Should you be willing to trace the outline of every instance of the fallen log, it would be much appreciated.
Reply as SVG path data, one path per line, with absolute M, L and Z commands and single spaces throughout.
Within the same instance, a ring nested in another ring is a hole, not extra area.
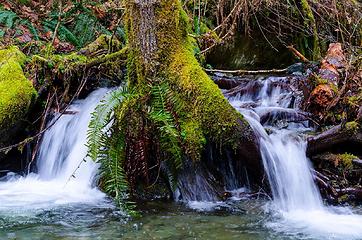
M 353 122 L 349 122 L 344 126 L 341 124 L 334 127 L 316 136 L 308 138 L 307 152 L 307 156 L 311 156 L 315 154 L 324 152 L 335 149 L 336 147 L 340 147 L 344 145 L 352 144 L 356 144 L 362 147 L 362 133 L 357 123 Z
M 224 75 L 220 76 L 216 75 L 210 75 L 211 79 L 213 80 L 215 84 L 217 84 L 220 89 L 230 90 L 242 84 L 245 84 L 255 79 L 255 77 L 248 76 L 240 77 L 228 76 Z
M 288 68 L 283 68 L 285 69 L 280 69 L 262 70 L 229 70 L 211 69 L 203 69 L 208 73 L 218 73 L 236 75 L 252 75 L 271 74 L 284 74 L 288 72 Z

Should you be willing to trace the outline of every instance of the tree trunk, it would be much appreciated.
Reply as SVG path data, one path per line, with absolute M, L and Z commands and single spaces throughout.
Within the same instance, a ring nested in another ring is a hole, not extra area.
M 182 103 L 180 108 L 170 110 L 182 136 L 183 153 L 195 162 L 202 160 L 206 142 L 210 142 L 219 147 L 221 152 L 232 149 L 236 156 L 236 161 L 242 161 L 246 167 L 249 174 L 260 180 L 262 175 L 261 159 L 256 138 L 251 128 L 240 113 L 233 108 L 224 97 L 221 91 L 206 74 L 194 56 L 194 51 L 196 47 L 195 40 L 189 36 L 189 19 L 187 15 L 182 9 L 180 1 L 176 0 L 128 0 L 126 21 L 129 47 L 128 66 L 129 87 L 135 88 L 139 92 L 147 92 L 150 85 L 165 83 L 169 85 L 172 92 Z

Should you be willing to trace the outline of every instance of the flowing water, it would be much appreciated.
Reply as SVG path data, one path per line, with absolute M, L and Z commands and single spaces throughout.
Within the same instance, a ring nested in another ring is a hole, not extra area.
M 310 237 L 345 239 L 362 239 L 362 216 L 353 213 L 350 208 L 325 207 L 312 175 L 312 166 L 306 156 L 306 143 L 303 139 L 303 133 L 309 130 L 309 124 L 306 118 L 302 118 L 307 114 L 299 110 L 296 94 L 282 84 L 288 79 L 281 77 L 271 77 L 258 81 L 249 83 L 246 87 L 251 89 L 260 88 L 260 91 L 252 91 L 241 96 L 237 95 L 230 98 L 231 104 L 243 114 L 260 140 L 260 149 L 265 170 L 268 177 L 273 196 L 273 200 L 267 208 L 275 218 L 265 225 L 277 231 L 299 234 L 305 234 Z
M 75 102 L 68 110 L 76 114 L 64 115 L 44 134 L 37 162 L 38 172 L 29 174 L 25 178 L 11 173 L 0 181 L 0 239 L 170 239 L 292 239 L 362 239 L 362 218 L 355 213 L 362 214 L 362 209 L 338 208 L 325 207 L 314 183 L 310 170 L 311 166 L 305 155 L 305 144 L 302 133 L 310 129 L 308 123 L 298 112 L 296 99 L 292 94 L 273 83 L 284 79 L 270 78 L 259 82 L 260 90 L 230 98 L 230 102 L 245 116 L 260 139 L 261 149 L 265 166 L 271 185 L 274 200 L 242 199 L 236 196 L 225 202 L 204 202 L 196 201 L 185 204 L 166 202 L 152 202 L 139 204 L 143 217 L 126 222 L 122 213 L 117 211 L 105 195 L 94 186 L 98 165 L 86 159 L 86 134 L 91 112 L 106 93 L 107 89 L 100 89 L 92 93 L 88 98 Z M 204 176 L 195 177 L 196 189 L 190 188 L 190 196 L 207 196 L 206 192 L 195 195 L 194 191 L 204 191 L 203 181 L 207 174 L 203 172 Z M 243 188 L 234 191 L 235 195 L 248 189 Z
M 106 196 L 94 186 L 98 165 L 91 161 L 84 159 L 86 155 L 87 149 L 85 145 L 88 125 L 91 113 L 100 100 L 107 91 L 106 89 L 101 89 L 96 91 L 85 100 L 78 101 L 71 105 L 68 111 L 75 114 L 63 115 L 59 119 L 44 135 L 40 149 L 39 156 L 37 160 L 38 174 L 31 173 L 25 177 L 9 174 L 0 182 L 0 213 L 10 217 L 22 216 L 35 211 L 39 211 L 70 204 L 93 204 L 106 203 Z M 59 118 L 56 115 L 54 119 Z

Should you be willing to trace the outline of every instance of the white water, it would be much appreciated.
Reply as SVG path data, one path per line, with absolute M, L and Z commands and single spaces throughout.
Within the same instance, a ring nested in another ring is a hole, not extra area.
M 93 93 L 84 100 L 77 101 L 71 105 L 68 111 L 76 113 L 74 114 L 61 116 L 51 128 L 45 132 L 41 145 L 38 159 L 37 160 L 38 174 L 32 173 L 25 177 L 21 177 L 13 175 L 9 175 L 5 181 L 0 182 L 0 211 L 18 211 L 19 213 L 24 210 L 39 209 L 48 209 L 59 205 L 84 203 L 87 204 L 96 204 L 105 202 L 105 194 L 98 190 L 94 184 L 95 179 L 99 165 L 90 160 L 82 161 L 85 157 L 87 152 L 86 143 L 88 124 L 90 120 L 91 114 L 96 106 L 106 93 L 108 89 L 99 89 Z M 74 171 L 80 166 L 78 170 Z
M 262 83 L 263 85 L 260 91 L 255 94 L 248 94 L 230 99 L 231 104 L 242 113 L 250 124 L 260 140 L 260 146 L 264 167 L 269 180 L 273 196 L 273 202 L 265 209 L 277 219 L 266 224 L 275 230 L 294 235 L 302 235 L 308 238 L 335 239 L 362 239 L 362 216 L 353 214 L 351 210 L 347 208 L 336 208 L 324 206 L 319 192 L 313 180 L 310 161 L 306 156 L 306 143 L 300 136 L 305 129 L 306 122 L 298 123 L 288 123 L 288 118 L 277 118 L 277 114 L 266 122 L 267 127 L 271 132 L 269 135 L 260 122 L 260 116 L 269 110 L 273 110 L 278 109 L 286 112 L 297 111 L 297 106 L 290 106 L 292 102 L 292 94 L 278 87 L 273 86 L 273 81 L 279 81 L 279 78 L 270 78 Z M 243 108 L 246 104 L 251 102 L 255 103 L 253 108 Z

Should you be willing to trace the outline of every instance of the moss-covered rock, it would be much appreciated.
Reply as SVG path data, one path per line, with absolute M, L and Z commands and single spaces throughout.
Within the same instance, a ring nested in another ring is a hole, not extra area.
M 22 67 L 27 57 L 16 47 L 11 47 L 4 50 L 0 50 L 0 129 L 4 130 L 11 127 L 25 116 L 32 102 L 35 98 L 37 94 L 32 84 L 24 75 Z

